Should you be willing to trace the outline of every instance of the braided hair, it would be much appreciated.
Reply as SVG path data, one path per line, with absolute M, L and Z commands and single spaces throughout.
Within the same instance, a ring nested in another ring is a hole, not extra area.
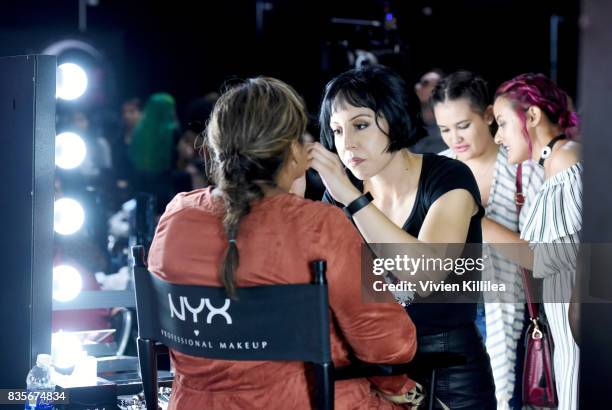
M 573 110 L 567 93 L 563 90 L 555 83 L 543 74 L 526 73 L 518 76 L 501 84 L 498 88 L 495 94 L 495 98 L 501 97 L 505 97 L 513 104 L 520 119 L 523 125 L 523 133 L 528 143 L 530 152 L 532 149 L 532 144 L 526 126 L 526 115 L 525 113 L 530 106 L 536 106 L 540 108 L 551 123 L 558 125 L 566 136 L 571 139 L 577 138 L 579 122 L 578 114 Z
M 306 129 L 307 116 L 302 99 L 289 85 L 273 78 L 259 77 L 247 80 L 227 90 L 216 103 L 206 130 L 206 143 L 211 155 L 212 162 L 211 167 L 213 181 L 220 192 L 225 204 L 225 214 L 223 218 L 223 226 L 228 242 L 220 272 L 220 278 L 229 296 L 235 298 L 235 273 L 239 264 L 239 250 L 237 241 L 241 219 L 248 214 L 252 203 L 263 197 L 262 186 L 275 186 L 278 173 L 289 156 L 291 144 L 296 140 L 300 141 Z

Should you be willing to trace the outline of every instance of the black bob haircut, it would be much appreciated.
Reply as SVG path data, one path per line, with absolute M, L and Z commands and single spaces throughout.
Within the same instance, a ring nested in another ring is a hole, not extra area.
M 408 111 L 408 91 L 405 81 L 397 74 L 384 66 L 374 65 L 347 71 L 337 76 L 327 84 L 321 106 L 319 121 L 322 145 L 331 150 L 335 150 L 334 137 L 330 124 L 330 119 L 335 107 L 347 103 L 356 107 L 363 107 L 371 109 L 375 112 L 375 122 L 380 130 L 379 118 L 383 117 L 389 125 L 389 132 L 384 134 L 390 139 L 386 151 L 393 152 L 409 147 L 415 143 L 418 139 Z

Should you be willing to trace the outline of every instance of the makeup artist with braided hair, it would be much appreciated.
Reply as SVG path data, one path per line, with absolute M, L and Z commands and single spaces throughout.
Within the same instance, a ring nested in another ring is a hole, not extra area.
M 149 256 L 149 270 L 173 283 L 215 286 L 224 286 L 229 297 L 233 298 L 236 288 L 261 285 L 311 283 L 309 261 L 326 259 L 331 322 L 331 346 L 333 362 L 338 366 L 349 364 L 349 353 L 366 362 L 399 363 L 411 361 L 416 349 L 415 327 L 402 308 L 394 303 L 365 304 L 361 302 L 360 273 L 361 239 L 341 210 L 327 204 L 311 201 L 289 193 L 294 181 L 303 176 L 308 166 L 306 143 L 302 140 L 306 130 L 307 115 L 301 98 L 286 83 L 270 78 L 253 78 L 229 89 L 217 101 L 207 128 L 207 145 L 212 161 L 214 186 L 178 195 L 168 206 L 159 223 Z M 225 361 L 198 358 L 171 351 L 171 358 L 175 372 L 170 409 L 311 409 L 310 390 L 307 382 L 309 370 L 302 362 Z M 400 408 L 382 395 L 390 396 L 397 401 L 415 387 L 415 382 L 403 376 L 336 382 L 335 401 L 337 409 L 391 409 Z

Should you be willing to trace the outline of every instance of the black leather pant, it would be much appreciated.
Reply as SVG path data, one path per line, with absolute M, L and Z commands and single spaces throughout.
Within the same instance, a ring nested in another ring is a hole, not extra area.
M 453 410 L 458 409 L 483 410 L 496 409 L 495 390 L 490 361 L 480 334 L 475 325 L 471 324 L 442 333 L 422 336 L 418 337 L 418 351 L 422 353 L 437 352 L 449 352 L 461 354 L 467 356 L 467 364 L 438 370 L 436 376 L 437 380 L 435 396 Z M 427 380 L 419 380 L 424 386 L 428 386 Z

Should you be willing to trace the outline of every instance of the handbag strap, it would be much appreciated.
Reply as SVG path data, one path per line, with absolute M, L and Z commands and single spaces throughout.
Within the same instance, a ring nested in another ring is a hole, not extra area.
M 538 313 L 537 305 L 533 301 L 533 297 L 529 285 L 528 277 L 529 271 L 522 267 L 520 268 L 522 275 L 522 280 L 525 291 L 527 306 L 528 306 L 529 316 L 532 321 L 538 321 Z M 516 186 L 515 201 L 517 208 L 517 215 L 520 216 L 521 211 L 525 201 L 525 197 L 522 191 L 522 165 L 520 162 L 517 167 L 516 176 Z
M 539 317 L 538 318 L 538 313 L 537 304 L 533 302 L 533 298 L 530 289 L 527 277 L 528 277 L 529 273 L 527 269 L 521 267 L 523 285 L 525 290 L 526 300 L 527 305 L 530 318 L 533 321 L 537 321 Z

